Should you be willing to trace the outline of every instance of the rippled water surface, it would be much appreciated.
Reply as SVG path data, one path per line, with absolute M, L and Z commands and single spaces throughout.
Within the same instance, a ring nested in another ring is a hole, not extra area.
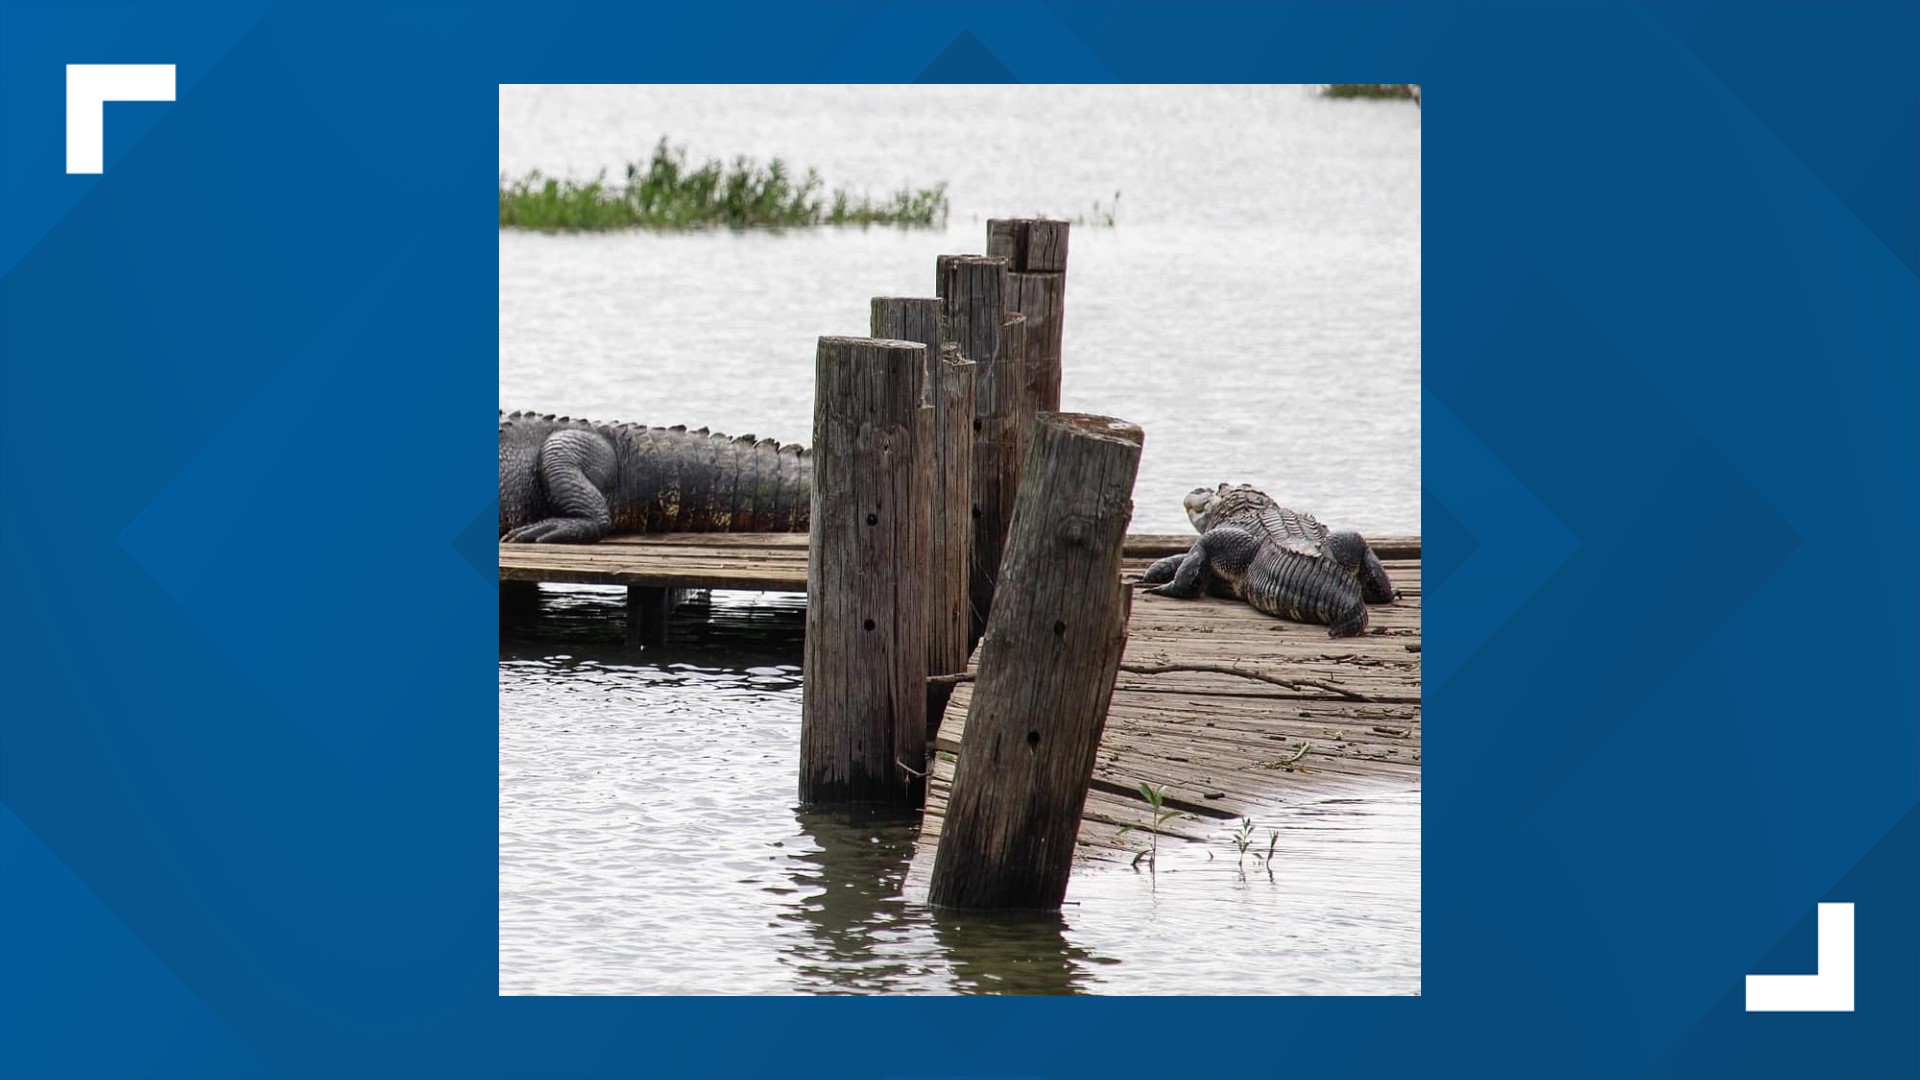
M 1148 433 L 1136 496 L 1135 530 L 1185 530 L 1178 496 L 1200 483 L 1247 479 L 1331 522 L 1381 534 L 1419 531 L 1419 111 L 1399 103 L 1323 102 L 1300 88 L 502 88 L 501 171 L 614 174 L 668 134 L 698 155 L 780 155 L 856 189 L 947 180 L 954 212 L 946 232 L 839 231 L 500 237 L 501 404 L 807 440 L 814 338 L 863 331 L 868 296 L 929 294 L 935 254 L 981 249 L 987 216 L 1076 213 L 1121 191 L 1117 229 L 1074 231 L 1065 337 L 1065 405 L 1139 421 Z M 1228 835 L 1164 853 L 1156 876 L 1119 868 L 1077 873 L 1059 918 L 939 917 L 901 898 L 913 821 L 796 810 L 801 609 L 795 597 L 716 593 L 710 613 L 683 614 L 667 647 L 624 648 L 617 592 L 547 588 L 538 615 L 503 616 L 500 674 L 500 987 L 505 994 L 754 993 L 1418 993 L 1420 973 L 1419 790 L 1334 801 L 1292 795 L 1257 816 L 1280 832 L 1274 868 L 1238 861 Z M 954 139 L 956 123 L 996 137 Z
M 1293 802 L 1259 816 L 1261 851 L 1268 826 L 1281 830 L 1272 873 L 1251 857 L 1242 866 L 1224 826 L 1206 847 L 1169 845 L 1154 876 L 1114 867 L 1076 873 L 1061 917 L 940 916 L 901 897 L 915 821 L 860 812 L 808 813 L 795 808 L 800 717 L 798 604 L 722 593 L 709 619 L 682 618 L 673 644 L 641 654 L 617 645 L 620 596 L 613 592 L 571 590 L 551 596 L 537 621 L 510 626 L 501 661 L 501 990 L 508 994 L 839 993 L 1414 993 L 1419 987 L 1418 791 L 1382 791 L 1377 798 Z

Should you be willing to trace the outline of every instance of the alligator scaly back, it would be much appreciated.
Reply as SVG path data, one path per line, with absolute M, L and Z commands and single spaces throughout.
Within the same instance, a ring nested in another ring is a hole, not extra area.
M 747 435 L 736 438 L 704 429 L 663 428 L 627 423 L 605 424 L 548 414 L 500 412 L 500 534 L 506 542 L 592 542 L 608 534 L 737 531 L 806 531 L 810 512 L 812 459 L 805 447 Z
M 1215 489 L 1195 489 L 1183 502 L 1196 529 L 1203 533 L 1216 526 L 1230 525 L 1268 536 L 1279 546 L 1307 555 L 1330 555 L 1358 580 L 1367 603 L 1390 603 L 1399 596 L 1379 559 L 1361 535 L 1352 531 L 1332 532 L 1311 514 L 1281 506 L 1266 494 L 1247 484 L 1233 485 L 1222 483 Z

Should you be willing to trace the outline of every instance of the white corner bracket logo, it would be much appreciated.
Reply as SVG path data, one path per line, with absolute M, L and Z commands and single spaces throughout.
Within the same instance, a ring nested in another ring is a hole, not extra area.
M 147 101 L 170 102 L 175 100 L 175 66 L 171 64 L 68 64 L 66 68 L 66 173 L 71 174 L 99 174 L 103 172 L 104 104 L 110 101 Z
M 1817 971 L 1813 975 L 1746 975 L 1746 1012 L 1854 1012 L 1854 903 L 1820 903 L 1817 907 Z

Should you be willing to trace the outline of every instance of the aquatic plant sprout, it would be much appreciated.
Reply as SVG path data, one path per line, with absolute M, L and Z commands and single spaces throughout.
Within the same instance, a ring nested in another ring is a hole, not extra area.
M 1166 790 L 1165 784 L 1157 787 L 1141 780 L 1137 788 L 1149 805 L 1152 840 L 1151 848 L 1136 853 L 1130 865 L 1136 869 L 1144 858 L 1148 863 L 1150 870 L 1157 871 L 1157 849 L 1162 825 L 1179 814 L 1178 810 L 1165 810 L 1163 806 Z M 1123 834 L 1141 826 L 1131 823 L 1121 826 L 1119 831 Z

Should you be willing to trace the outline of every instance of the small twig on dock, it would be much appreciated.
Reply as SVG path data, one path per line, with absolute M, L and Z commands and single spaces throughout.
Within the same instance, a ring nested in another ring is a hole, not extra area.
M 1289 689 L 1315 689 L 1349 700 L 1364 703 L 1374 701 L 1370 697 L 1336 685 L 1310 680 L 1286 680 L 1278 677 L 1227 665 L 1187 664 L 1147 665 L 1122 663 L 1119 670 L 1130 673 L 1146 675 L 1185 672 L 1223 674 L 1257 680 Z
M 1149 665 L 1122 663 L 1118 670 L 1132 674 L 1149 675 L 1183 672 L 1221 674 L 1243 677 L 1294 690 L 1307 689 L 1319 690 L 1346 700 L 1371 704 L 1376 699 L 1336 685 L 1312 680 L 1288 680 L 1258 672 L 1225 665 L 1195 664 L 1177 664 Z M 975 681 L 974 673 L 959 673 L 947 675 L 930 676 L 927 683 L 941 685 L 954 685 Z
M 1284 769 L 1290 771 L 1294 771 L 1298 768 L 1298 764 L 1310 750 L 1312 746 L 1312 742 L 1305 742 L 1289 757 L 1283 758 L 1268 762 L 1261 763 L 1261 767 L 1271 769 Z

